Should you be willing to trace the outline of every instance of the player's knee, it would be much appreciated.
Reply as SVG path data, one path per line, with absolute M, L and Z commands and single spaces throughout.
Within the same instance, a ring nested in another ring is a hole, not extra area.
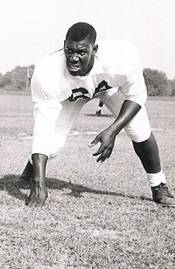
M 144 142 L 145 141 L 149 139 L 151 135 L 151 131 L 145 134 L 136 134 L 131 137 L 132 141 L 138 143 Z
M 150 139 L 149 138 L 151 134 L 151 128 L 150 123 L 148 118 L 147 113 L 144 107 L 142 107 L 142 108 L 130 122 L 125 126 L 125 130 L 127 134 L 131 139 L 132 141 L 137 142 L 142 142 L 148 139 Z
M 66 136 L 62 134 L 58 134 L 60 135 L 55 135 L 51 144 L 51 147 L 50 151 L 49 158 L 53 158 L 57 156 L 62 148 L 64 147 L 66 139 Z
M 144 124 L 139 126 L 135 125 L 131 126 L 133 125 L 128 125 L 125 129 L 126 132 L 129 137 L 132 141 L 137 142 L 139 143 L 149 139 L 149 138 L 151 135 L 151 128 L 149 124 L 149 122 L 146 122 L 148 123 L 144 125 Z

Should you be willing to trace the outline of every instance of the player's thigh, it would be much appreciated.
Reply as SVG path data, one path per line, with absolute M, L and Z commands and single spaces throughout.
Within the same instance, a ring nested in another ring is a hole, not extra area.
M 55 156 L 58 151 L 63 147 L 66 141 L 68 135 L 73 125 L 73 124 L 79 115 L 82 108 L 86 102 L 86 100 L 80 100 L 76 102 L 70 102 L 69 100 L 65 100 L 67 101 L 62 102 L 62 109 L 57 119 L 56 124 L 55 130 L 53 134 L 52 140 L 52 144 L 51 157 Z
M 78 117 L 82 108 L 87 101 L 83 99 L 80 99 L 80 100 L 72 102 L 68 101 L 70 100 L 64 100 L 66 101 L 62 102 L 62 109 L 57 120 L 56 127 L 55 131 L 58 132 L 62 132 L 66 134 L 69 132 L 73 125 L 73 124 Z
M 145 107 L 143 106 L 133 119 L 125 126 L 125 130 L 127 134 L 133 141 L 137 142 L 141 142 L 146 140 L 150 137 L 151 131 L 150 123 L 148 117 L 147 112 Z M 112 113 L 117 117 L 124 99 L 122 95 L 118 92 L 113 90 L 114 93 L 110 94 L 110 92 L 106 94 L 103 94 L 100 98 L 105 104 Z
M 137 142 L 142 142 L 146 140 L 150 137 L 151 133 L 151 129 L 150 124 L 148 117 L 147 112 L 145 108 L 146 107 L 142 107 L 139 111 L 129 123 L 124 128 L 127 134 L 131 139 L 132 141 Z

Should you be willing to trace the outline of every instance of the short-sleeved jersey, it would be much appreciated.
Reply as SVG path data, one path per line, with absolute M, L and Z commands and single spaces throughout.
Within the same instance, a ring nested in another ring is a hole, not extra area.
M 34 75 L 32 79 L 32 97 L 34 102 L 40 102 L 46 100 L 56 102 L 61 102 L 66 99 L 73 101 L 83 98 L 89 100 L 98 96 L 103 92 L 109 91 L 113 88 L 122 92 L 126 100 L 131 100 L 141 105 L 142 106 L 145 102 L 147 95 L 141 64 L 135 47 L 125 42 L 112 40 L 102 40 L 98 42 L 98 50 L 96 54 L 93 67 L 87 75 L 83 76 L 72 76 L 66 68 L 66 62 L 64 52 L 63 50 L 58 51 L 47 56 L 37 63 L 35 65 Z

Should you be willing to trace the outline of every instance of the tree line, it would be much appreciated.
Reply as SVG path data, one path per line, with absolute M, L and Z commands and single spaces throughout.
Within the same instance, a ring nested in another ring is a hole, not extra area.
M 150 96 L 175 96 L 175 77 L 171 80 L 167 78 L 167 75 L 163 72 L 156 69 L 146 68 L 143 71 L 143 73 L 144 77 L 147 88 L 148 94 Z M 0 92 L 5 92 L 9 93 L 13 92 L 22 93 L 28 92 L 28 88 L 27 86 L 29 82 L 30 78 L 28 75 L 28 67 L 26 67 L 16 66 L 13 70 L 9 71 L 4 74 L 0 74 Z M 33 67 L 32 65 L 31 68 Z

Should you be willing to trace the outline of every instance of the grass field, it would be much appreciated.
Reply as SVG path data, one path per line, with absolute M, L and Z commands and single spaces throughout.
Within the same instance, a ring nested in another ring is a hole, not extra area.
M 113 121 L 107 109 L 103 109 L 104 117 L 95 117 L 95 112 L 97 101 L 92 102 L 85 106 L 69 137 L 66 145 L 57 158 L 50 161 L 47 168 L 47 183 L 49 190 L 49 196 L 45 206 L 41 208 L 29 208 L 24 205 L 24 201 L 30 190 L 25 186 L 18 186 L 17 182 L 20 174 L 25 165 L 31 149 L 32 122 L 32 109 L 30 96 L 0 95 L 0 203 L 1 207 L 0 224 L 0 269 L 71 269 L 75 268 L 82 269 L 88 268 L 111 269 L 175 269 L 175 209 L 164 208 L 152 202 L 150 187 L 142 167 L 133 150 L 131 143 L 123 131 L 117 138 L 115 148 L 109 161 L 98 165 L 92 155 L 96 148 L 89 148 L 88 144 L 97 133 Z M 167 177 L 170 189 L 175 191 L 175 99 L 152 98 L 148 101 L 147 106 L 151 124 L 158 142 L 163 168 Z

